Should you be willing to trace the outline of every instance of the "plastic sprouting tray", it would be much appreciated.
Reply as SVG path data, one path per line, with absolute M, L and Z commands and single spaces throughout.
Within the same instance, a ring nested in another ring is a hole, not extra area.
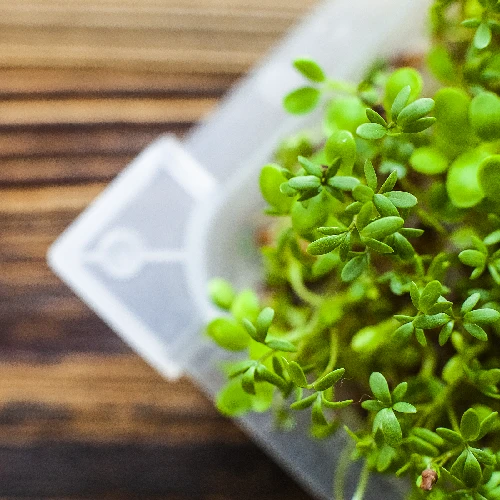
M 212 276 L 224 276 L 240 287 L 251 286 L 259 281 L 259 258 L 251 243 L 262 204 L 258 190 L 256 172 L 269 158 L 279 140 L 314 123 L 317 115 L 300 118 L 285 115 L 281 105 L 283 95 L 304 83 L 290 65 L 293 58 L 306 55 L 315 58 L 333 78 L 356 81 L 375 58 L 419 51 L 425 46 L 424 27 L 428 1 L 410 0 L 333 0 L 320 5 L 268 58 L 234 89 L 211 117 L 192 131 L 182 143 L 170 136 L 161 137 L 138 156 L 61 236 L 50 249 L 48 259 L 53 270 L 120 335 L 142 356 L 168 378 L 184 373 L 194 378 L 211 396 L 225 383 L 218 364 L 229 356 L 206 341 L 201 334 L 202 327 L 216 313 L 207 300 L 206 283 Z M 324 442 L 312 441 L 302 428 L 286 434 L 275 430 L 271 416 L 264 414 L 253 414 L 239 419 L 241 425 L 312 492 L 320 498 L 331 498 L 332 471 L 345 439 L 340 435 Z M 366 499 L 400 498 L 400 485 L 373 478 Z

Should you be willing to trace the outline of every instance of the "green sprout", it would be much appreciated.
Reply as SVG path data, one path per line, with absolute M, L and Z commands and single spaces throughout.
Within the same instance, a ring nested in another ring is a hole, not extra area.
M 431 9 L 432 46 L 425 58 L 428 70 L 442 86 L 424 81 L 424 63 L 418 68 L 402 66 L 390 60 L 374 63 L 358 85 L 331 80 L 318 62 L 304 56 L 293 63 L 307 83 L 284 97 L 284 108 L 294 115 L 323 111 L 315 130 L 303 130 L 277 144 L 275 156 L 261 170 L 259 184 L 269 218 L 260 247 L 263 270 L 261 292 L 237 291 L 227 282 L 217 278 L 210 282 L 209 295 L 222 314 L 207 325 L 206 335 L 221 348 L 235 353 L 236 359 L 221 366 L 229 380 L 218 396 L 217 407 L 225 414 L 235 416 L 254 411 L 271 411 L 284 433 L 293 426 L 299 411 L 310 417 L 310 434 L 324 440 L 336 432 L 347 432 L 355 446 L 342 454 L 334 478 L 334 500 L 344 499 L 346 459 L 364 461 L 355 498 L 362 500 L 371 472 L 409 478 L 412 484 L 407 498 L 494 500 L 500 499 L 500 277 L 500 2 L 496 0 L 436 0 Z

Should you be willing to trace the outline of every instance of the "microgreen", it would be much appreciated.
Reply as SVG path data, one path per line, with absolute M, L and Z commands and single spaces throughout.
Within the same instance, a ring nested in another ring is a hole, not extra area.
M 316 61 L 303 56 L 292 63 L 305 82 L 284 98 L 284 108 L 294 114 L 324 110 L 318 129 L 300 132 L 278 144 L 273 161 L 262 168 L 259 183 L 272 222 L 264 228 L 266 241 L 261 247 L 264 271 L 261 297 L 250 290 L 235 291 L 229 283 L 217 278 L 209 284 L 209 295 L 224 315 L 209 322 L 205 332 L 221 348 L 235 352 L 240 359 L 223 366 L 229 380 L 216 401 L 220 410 L 229 415 L 273 409 L 278 424 L 289 426 L 299 411 L 310 416 L 312 436 L 326 438 L 344 427 L 356 446 L 351 458 L 364 460 L 366 471 L 410 477 L 414 486 L 407 498 L 494 500 L 500 499 L 500 347 L 500 95 L 500 3 L 496 0 L 435 0 L 431 10 L 433 43 L 427 58 L 430 71 L 445 85 L 429 96 L 419 69 L 394 66 L 391 61 L 372 66 L 358 86 L 332 80 Z M 354 432 L 346 426 L 354 412 L 363 424 Z M 337 474 L 348 468 L 342 463 Z

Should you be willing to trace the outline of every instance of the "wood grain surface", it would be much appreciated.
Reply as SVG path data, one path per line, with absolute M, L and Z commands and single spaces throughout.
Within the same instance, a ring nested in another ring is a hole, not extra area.
M 164 498 L 173 500 L 204 499 L 218 500 L 259 498 L 273 500 L 310 498 L 249 440 L 232 422 L 220 416 L 212 405 L 188 379 L 166 382 L 133 352 L 48 269 L 44 259 L 48 247 L 63 230 L 140 150 L 164 131 L 181 136 L 214 107 L 226 91 L 274 43 L 315 4 L 316 0 L 19 0 L 14 1 L 0 0 L 0 315 L 0 498 Z

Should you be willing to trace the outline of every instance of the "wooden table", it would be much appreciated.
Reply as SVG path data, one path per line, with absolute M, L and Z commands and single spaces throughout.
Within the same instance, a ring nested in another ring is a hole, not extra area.
M 82 0 L 2 1 L 0 8 L 0 307 L 0 498 L 86 498 L 251 499 L 305 499 L 310 498 L 228 420 L 219 416 L 212 404 L 187 379 L 167 383 L 137 356 L 48 269 L 44 258 L 48 247 L 61 232 L 140 150 L 161 133 L 168 132 L 181 136 L 213 107 L 224 93 L 316 0 Z

